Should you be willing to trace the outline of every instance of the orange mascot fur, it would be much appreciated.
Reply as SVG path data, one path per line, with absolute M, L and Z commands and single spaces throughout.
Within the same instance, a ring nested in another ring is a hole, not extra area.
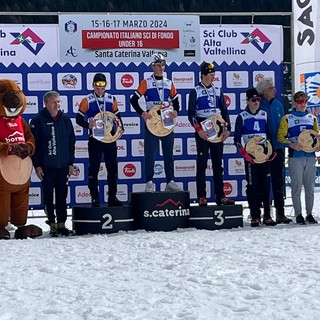
M 32 169 L 32 162 L 30 156 L 32 156 L 35 150 L 35 143 L 34 138 L 27 124 L 21 115 L 25 110 L 26 106 L 26 98 L 22 91 L 14 81 L 6 79 L 0 79 L 0 239 L 10 239 L 10 232 L 5 229 L 9 221 L 17 227 L 14 235 L 16 239 L 25 239 L 29 237 L 34 238 L 42 235 L 42 229 L 34 225 L 26 225 L 28 210 L 30 180 Z

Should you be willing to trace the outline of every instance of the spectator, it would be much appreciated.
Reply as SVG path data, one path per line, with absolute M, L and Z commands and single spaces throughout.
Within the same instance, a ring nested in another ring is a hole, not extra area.
M 37 115 L 31 120 L 30 126 L 36 142 L 36 149 L 32 159 L 36 174 L 40 180 L 42 185 L 44 206 L 50 228 L 50 236 L 55 237 L 59 235 L 68 236 L 71 231 L 67 229 L 65 223 L 67 219 L 67 208 L 66 201 L 68 190 L 68 178 L 73 168 L 75 145 L 75 136 L 73 126 L 69 116 L 60 110 L 61 102 L 59 93 L 54 91 L 48 91 L 44 96 L 44 103 L 45 107 L 39 111 Z
M 289 223 L 293 221 L 285 216 L 284 204 L 285 192 L 284 174 L 285 152 L 284 145 L 277 141 L 277 134 L 281 119 L 284 115 L 284 109 L 282 103 L 275 98 L 276 90 L 272 79 L 270 77 L 259 82 L 256 87 L 257 91 L 262 97 L 260 104 L 260 108 L 268 113 L 268 128 L 270 135 L 270 139 L 273 149 L 276 153 L 274 160 L 270 163 L 271 177 L 271 185 L 274 202 L 274 206 L 276 210 L 276 223 Z

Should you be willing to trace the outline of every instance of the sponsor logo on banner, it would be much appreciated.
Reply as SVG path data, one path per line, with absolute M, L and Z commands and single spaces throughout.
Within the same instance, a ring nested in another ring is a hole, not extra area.
M 41 188 L 39 187 L 30 187 L 29 192 L 29 206 L 38 205 L 42 204 L 41 203 Z
M 227 88 L 248 88 L 249 84 L 248 79 L 248 72 L 246 71 L 228 71 L 226 72 L 227 82 Z
M 126 99 L 125 95 L 114 95 L 114 96 L 116 99 L 118 103 L 118 110 L 121 112 L 119 113 L 124 113 L 126 110 Z
M 52 74 L 50 73 L 28 73 L 27 78 L 27 86 L 29 91 L 47 91 L 52 90 L 53 86 L 52 81 Z
M 122 121 L 124 126 L 125 134 L 128 135 L 136 134 L 140 134 L 141 130 L 140 125 L 140 118 L 138 117 L 122 117 Z
M 128 186 L 123 184 L 118 184 L 117 187 L 117 191 L 116 195 L 119 200 L 124 202 L 127 201 L 128 201 Z M 108 198 L 108 185 L 104 185 L 104 202 L 106 202 L 107 204 Z
M 57 74 L 58 90 L 80 90 L 82 89 L 81 74 L 79 73 L 70 74 L 70 73 L 67 74 L 63 73 L 59 73 Z
M 162 161 L 157 161 L 156 163 L 155 161 L 154 168 L 154 174 L 156 178 L 160 178 L 165 177 L 164 166 L 164 162 Z
M 82 140 L 76 140 L 75 147 L 75 157 L 78 158 L 88 158 L 88 141 Z
M 196 174 L 196 160 L 175 160 L 174 163 L 174 173 L 175 177 L 194 177 Z
M 224 181 L 224 192 L 226 196 L 232 197 L 236 197 L 237 195 L 237 181 L 235 180 Z
M 77 32 L 77 23 L 74 22 L 70 20 L 69 21 L 65 23 L 65 31 L 70 34 L 72 34 L 76 32 Z
M 232 159 L 228 159 L 228 164 L 229 172 L 227 172 L 231 175 L 243 175 L 245 174 L 244 165 L 244 159 L 242 158 L 230 158 Z
M 214 86 L 220 89 L 222 86 L 222 75 L 221 71 L 217 71 L 215 72 L 214 81 Z
M 157 218 L 176 217 L 189 216 L 190 214 L 190 210 L 191 209 L 187 208 L 188 204 L 185 204 L 181 201 L 176 201 L 170 198 L 167 198 L 166 200 L 160 203 L 154 205 L 154 209 L 152 211 L 148 210 L 144 210 L 143 214 L 145 218 Z
M 233 93 L 228 93 L 224 92 L 224 97 L 226 105 L 228 109 L 229 110 L 236 110 L 236 95 Z
M 282 26 L 261 26 L 257 27 L 252 25 L 241 25 L 237 26 L 233 25 L 203 25 L 200 26 L 200 36 L 201 58 L 202 61 L 210 61 L 210 59 L 214 58 L 214 62 L 219 65 L 226 63 L 230 65 L 234 62 L 240 65 L 244 62 L 247 64 L 254 62 L 258 64 L 265 62 L 269 64 L 273 62 L 280 64 L 283 60 L 282 42 L 278 41 L 283 38 L 283 33 Z
M 126 88 L 130 88 L 132 87 L 134 83 L 134 79 L 131 74 L 124 74 L 123 76 L 122 74 L 121 81 L 121 85 Z
M 24 46 L 31 52 L 35 55 L 37 55 L 43 47 L 45 43 L 38 35 L 29 28 L 28 28 L 21 33 L 16 32 L 12 32 L 11 35 L 16 39 L 11 42 L 11 45 L 20 45 L 20 44 Z
M 132 156 L 144 156 L 144 139 L 132 139 L 131 144 Z
M 271 78 L 274 82 L 275 86 L 276 85 L 275 80 L 275 72 L 271 70 L 262 70 L 258 71 L 253 71 L 253 85 L 255 88 L 257 84 L 264 79 L 269 78 Z
M 38 111 L 38 96 L 26 96 L 27 103 L 25 112 L 23 113 L 28 114 L 36 114 Z
M 91 203 L 91 197 L 90 192 L 87 186 L 83 185 L 84 186 L 76 186 L 75 189 L 75 197 L 76 195 L 75 202 L 78 203 Z
M 75 118 L 71 118 L 71 121 L 73 125 L 74 131 L 76 136 L 82 136 L 83 134 L 83 128 L 76 123 L 76 119 Z
M 75 163 L 72 168 L 72 170 L 71 174 L 69 178 L 70 181 L 84 181 L 85 177 L 85 173 L 84 164 L 82 163 Z
M 187 154 L 190 155 L 196 155 L 197 153 L 195 138 L 187 138 Z
M 123 168 L 123 174 L 127 177 L 133 177 L 135 175 L 136 171 L 136 169 L 134 165 L 130 163 L 131 164 L 126 164 Z
M 117 141 L 117 156 L 120 157 L 127 157 L 127 141 L 123 139 L 121 139 Z
M 133 161 L 131 162 L 119 162 L 118 165 L 118 175 L 119 179 L 140 179 L 141 177 L 141 162 L 137 161 Z
M 194 73 L 192 72 L 172 72 L 172 80 L 174 84 L 177 89 L 187 88 L 191 88 L 194 87 L 195 80 L 194 77 Z
M 76 113 L 78 112 L 81 100 L 86 96 L 82 95 L 73 95 L 72 98 L 73 112 Z
M 131 74 L 127 73 L 118 72 L 117 74 L 116 72 L 116 89 L 121 90 L 132 90 L 136 89 L 137 86 L 138 88 L 139 80 L 139 75 L 137 72 L 129 73 Z
M 174 129 L 175 132 L 178 133 L 190 133 L 194 132 L 194 129 L 189 121 L 187 116 L 178 116 L 176 122 Z
M 68 97 L 66 95 L 62 95 L 60 96 L 61 104 L 60 110 L 64 112 L 64 113 L 68 113 Z
M 234 144 L 233 137 L 229 137 L 224 141 L 223 145 L 224 143 L 223 153 L 226 154 L 234 154 L 238 151 L 237 150 Z
M 243 44 L 251 44 L 256 48 L 262 53 L 265 53 L 268 49 L 272 43 L 272 41 L 258 28 L 256 28 L 256 29 L 249 33 L 250 32 L 241 32 L 241 34 L 246 38 L 240 43 Z
M 243 92 L 241 93 L 240 94 L 240 109 L 243 110 L 246 108 L 247 102 L 246 98 L 246 94 L 247 93 Z
M 15 82 L 19 85 L 20 89 L 23 90 L 23 87 L 22 74 L 18 73 L 1 73 L 1 77 L 2 79 L 6 78 L 4 79 L 9 79 Z

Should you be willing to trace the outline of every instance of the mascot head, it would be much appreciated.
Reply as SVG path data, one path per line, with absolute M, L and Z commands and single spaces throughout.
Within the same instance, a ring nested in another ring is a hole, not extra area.
M 22 114 L 25 110 L 26 106 L 26 98 L 24 94 L 21 90 L 19 86 L 14 81 L 7 79 L 0 79 L 0 117 L 4 117 L 13 118 L 17 116 Z

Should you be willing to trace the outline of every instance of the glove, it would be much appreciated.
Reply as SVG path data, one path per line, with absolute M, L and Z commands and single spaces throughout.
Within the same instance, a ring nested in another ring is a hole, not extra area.
M 31 155 L 32 149 L 31 145 L 27 144 L 12 144 L 11 147 L 12 148 L 11 152 L 16 155 L 22 159 L 24 159 L 30 155 Z
M 240 146 L 239 151 L 246 161 L 250 163 L 254 163 L 254 161 L 252 157 L 245 149 L 246 148 L 241 147 Z

